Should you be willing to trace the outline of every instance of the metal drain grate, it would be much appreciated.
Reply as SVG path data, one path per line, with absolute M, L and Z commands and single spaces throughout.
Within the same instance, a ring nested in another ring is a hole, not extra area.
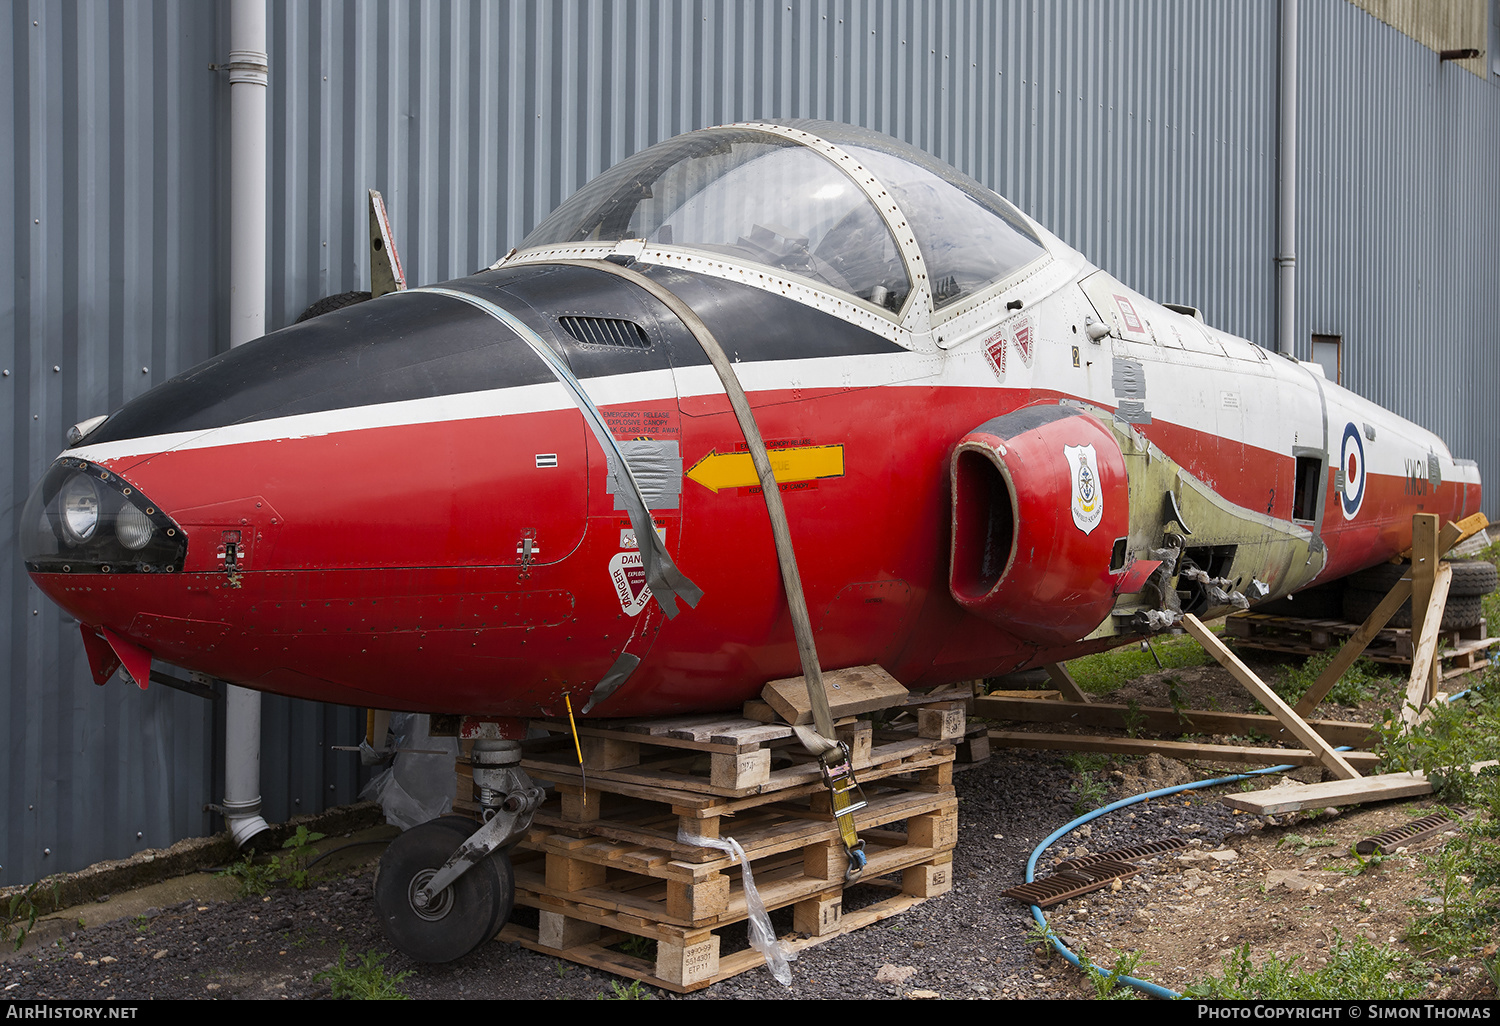
M 1190 843 L 1186 840 L 1175 839 L 1144 843 L 1101 853 L 1073 858 L 1057 863 L 1055 870 L 1064 870 L 1080 868 L 1104 860 L 1128 861 L 1146 858 L 1187 847 Z
M 1042 907 L 1046 907 L 1076 896 L 1103 888 L 1117 879 L 1123 879 L 1140 873 L 1142 868 L 1131 863 L 1112 859 L 1103 859 L 1078 868 L 1070 868 L 1002 892 L 1002 896 Z
M 1413 821 L 1405 825 L 1357 842 L 1355 846 L 1356 853 L 1362 856 L 1378 853 L 1382 855 L 1392 854 L 1397 848 L 1408 846 L 1448 829 L 1458 827 L 1457 822 L 1443 814 L 1434 814 Z

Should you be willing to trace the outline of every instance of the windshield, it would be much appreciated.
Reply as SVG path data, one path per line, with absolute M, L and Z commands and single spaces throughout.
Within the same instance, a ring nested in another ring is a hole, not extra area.
M 798 275 L 893 311 L 899 310 L 909 290 L 906 268 L 887 224 L 862 190 L 832 162 L 803 144 L 760 131 L 743 129 L 714 129 L 672 139 L 634 155 L 579 190 L 523 241 L 522 249 L 570 243 L 641 238 L 653 244 L 703 249 Z

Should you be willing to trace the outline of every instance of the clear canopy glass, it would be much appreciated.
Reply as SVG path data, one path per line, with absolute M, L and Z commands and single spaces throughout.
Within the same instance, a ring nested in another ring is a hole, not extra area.
M 523 242 L 522 249 L 572 243 L 640 238 L 652 244 L 700 249 L 796 275 L 897 312 L 912 289 L 909 274 L 889 224 L 866 194 L 834 161 L 815 148 L 762 130 L 733 127 L 690 133 L 646 149 L 613 167 L 570 197 Z M 879 133 L 826 122 L 794 122 L 790 125 L 840 146 L 871 171 L 905 214 L 933 285 L 933 305 L 939 308 L 1006 278 L 1045 253 L 1041 241 L 1013 207 L 993 192 L 922 152 Z

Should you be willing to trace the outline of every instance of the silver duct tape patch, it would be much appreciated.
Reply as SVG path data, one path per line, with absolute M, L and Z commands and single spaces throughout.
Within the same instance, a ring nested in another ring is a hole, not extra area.
M 683 477 L 683 463 L 677 441 L 659 440 L 617 441 L 618 447 L 626 461 L 648 509 L 679 509 Z M 619 510 L 627 508 L 621 496 L 615 493 L 614 480 L 612 476 L 607 483 L 607 492 L 615 496 L 614 509 Z
M 1112 360 L 1112 387 L 1118 402 L 1115 418 L 1128 423 L 1151 424 L 1151 416 L 1145 405 L 1146 389 L 1144 367 L 1139 361 L 1117 358 Z

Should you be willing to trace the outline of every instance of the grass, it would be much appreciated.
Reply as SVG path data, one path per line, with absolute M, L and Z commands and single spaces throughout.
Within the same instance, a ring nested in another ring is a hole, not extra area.
M 1358 659 L 1344 673 L 1324 700 L 1352 708 L 1375 698 L 1393 699 L 1404 685 L 1404 679 L 1381 669 L 1380 665 L 1369 659 Z M 1341 646 L 1307 658 L 1300 666 L 1283 665 L 1281 680 L 1272 684 L 1273 690 L 1290 704 L 1296 702 L 1316 681 L 1337 656 Z
M 1284 960 L 1272 955 L 1257 967 L 1252 963 L 1248 944 L 1225 957 L 1222 976 L 1211 976 L 1183 991 L 1188 998 L 1226 1000 L 1410 1000 L 1424 994 L 1424 983 L 1409 971 L 1404 955 L 1357 936 L 1351 945 L 1337 938 L 1329 951 L 1327 964 L 1316 968 L 1299 966 L 1300 955 Z
M 334 1000 L 409 1000 L 409 996 L 399 989 L 399 984 L 412 975 L 412 971 L 392 973 L 382 965 L 389 954 L 370 951 L 349 960 L 347 944 L 341 947 L 336 965 L 315 975 L 314 980 L 330 982 Z
M 1150 651 L 1141 650 L 1140 646 L 1133 642 L 1122 648 L 1069 660 L 1067 666 L 1068 672 L 1083 690 L 1092 694 L 1106 694 L 1142 676 L 1158 672 L 1159 668 Z M 1193 638 L 1183 635 L 1167 635 L 1153 638 L 1151 643 L 1165 670 L 1206 665 L 1211 659 Z

